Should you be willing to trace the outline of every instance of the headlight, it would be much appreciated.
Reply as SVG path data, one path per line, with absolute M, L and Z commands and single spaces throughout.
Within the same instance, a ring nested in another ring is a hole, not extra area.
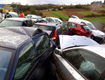
M 103 35 L 98 35 L 99 37 L 103 37 Z
M 98 37 L 100 37 L 105 38 L 105 35 L 98 35 Z

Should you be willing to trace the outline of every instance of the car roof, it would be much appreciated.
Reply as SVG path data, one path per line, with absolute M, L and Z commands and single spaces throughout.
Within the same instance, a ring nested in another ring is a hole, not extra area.
M 105 58 L 105 44 L 102 44 L 98 45 L 92 45 L 88 46 L 76 47 L 66 49 L 63 51 L 74 49 L 83 49 L 88 50 L 96 54 L 101 56 L 101 57 Z
M 33 14 L 29 14 L 25 17 L 30 16 L 37 18 L 41 18 L 43 17 L 39 16 Z
M 9 14 L 14 14 L 19 15 L 15 12 L 9 12 Z
M 58 19 L 60 18 L 52 17 L 45 17 L 47 18 Z
M 62 20 L 56 17 L 45 17 L 48 18 L 57 19 L 61 21 L 62 23 Z
M 0 45 L 1 47 L 5 47 L 14 49 L 18 48 L 18 46 L 28 39 L 29 39 L 34 35 L 37 30 L 37 28 L 27 27 L 3 27 L 1 28 L 0 26 Z
M 22 21 L 29 20 L 31 19 L 26 18 L 14 17 L 12 18 L 7 18 L 4 20 L 9 20 L 18 21 Z
M 74 22 L 80 24 L 82 23 L 80 22 L 90 23 L 92 23 L 86 20 L 73 18 L 69 18 L 68 22 Z
M 45 22 L 41 23 L 36 23 L 34 24 L 39 25 L 48 26 L 56 27 L 60 24 L 54 22 Z
M 36 16 L 38 15 L 31 14 L 26 15 L 29 16 Z

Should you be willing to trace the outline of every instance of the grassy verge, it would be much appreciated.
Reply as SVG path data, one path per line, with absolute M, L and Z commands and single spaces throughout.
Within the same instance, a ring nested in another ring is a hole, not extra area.
M 79 11 L 81 12 L 76 12 L 83 15 L 89 15 L 93 14 L 97 15 L 101 15 L 101 13 L 90 11 Z
M 104 24 L 105 26 L 105 16 L 101 17 L 91 17 L 81 18 L 87 20 L 91 22 L 100 22 Z
M 101 8 L 100 10 L 104 10 L 105 12 L 105 8 Z
M 62 19 L 63 20 L 68 20 L 70 18 L 68 16 L 57 11 L 51 11 L 51 13 L 57 17 Z

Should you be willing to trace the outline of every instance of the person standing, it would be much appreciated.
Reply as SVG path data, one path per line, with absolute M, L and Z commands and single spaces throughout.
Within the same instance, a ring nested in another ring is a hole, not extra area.
M 22 12 L 20 12 L 20 17 L 23 18 L 24 18 L 24 13 Z
M 2 11 L 0 9 L 0 23 L 2 20 Z
M 7 9 L 5 16 L 5 18 L 9 18 L 12 17 L 9 13 L 9 11 Z

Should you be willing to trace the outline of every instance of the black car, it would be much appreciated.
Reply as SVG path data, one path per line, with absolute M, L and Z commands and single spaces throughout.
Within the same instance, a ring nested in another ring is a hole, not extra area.
M 30 27 L 2 27 L 4 28 L 0 28 L 0 80 L 44 80 L 44 76 L 46 75 L 46 70 L 48 69 L 50 71 L 48 68 L 48 65 L 52 58 L 53 53 L 54 49 L 54 45 L 50 39 L 49 38 L 47 33 L 42 31 L 42 30 Z
M 34 27 L 36 27 L 43 30 L 51 31 L 50 35 L 49 33 L 50 37 L 51 38 L 52 38 L 54 42 L 55 42 L 58 47 L 59 45 L 59 39 L 58 35 L 62 33 L 61 27 L 63 27 L 57 23 L 53 22 L 55 23 L 51 22 L 53 23 L 49 22 L 44 22 L 42 23 L 35 23 Z
M 32 27 L 34 25 L 34 21 L 30 19 L 26 18 L 20 18 L 16 17 L 18 18 L 15 17 L 13 18 L 7 18 L 3 20 L 0 24 L 0 27 L 6 27 L 15 26 L 13 27 L 19 26 Z

